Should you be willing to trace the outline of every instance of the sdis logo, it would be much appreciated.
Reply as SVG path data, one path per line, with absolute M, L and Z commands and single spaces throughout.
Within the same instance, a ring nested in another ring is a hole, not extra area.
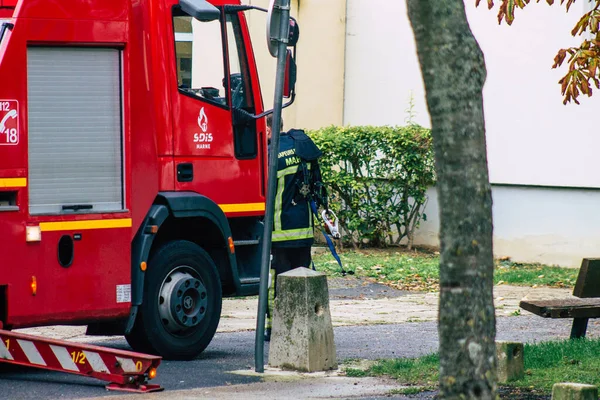
M 18 101 L 14 100 L 0 100 L 0 145 L 17 145 L 19 142 L 19 118 Z
M 213 141 L 213 137 L 212 133 L 207 133 L 208 129 L 208 119 L 204 110 L 204 107 L 202 107 L 199 114 L 198 119 L 198 125 L 203 133 L 194 133 L 194 143 L 196 143 L 196 149 L 210 149 L 211 145 L 210 143 Z

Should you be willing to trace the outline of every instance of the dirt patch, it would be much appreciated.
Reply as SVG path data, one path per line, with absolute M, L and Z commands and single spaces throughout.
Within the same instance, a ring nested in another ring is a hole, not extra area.
M 500 387 L 498 391 L 501 399 L 522 400 L 542 400 L 551 399 L 551 395 L 543 394 L 530 389 L 516 388 L 504 387 Z
M 355 300 L 372 299 L 395 298 L 411 294 L 415 294 L 420 292 L 412 292 L 396 289 L 386 285 L 372 282 L 364 278 L 358 277 L 349 277 L 343 278 L 329 277 L 328 282 L 330 300 L 355 299 Z

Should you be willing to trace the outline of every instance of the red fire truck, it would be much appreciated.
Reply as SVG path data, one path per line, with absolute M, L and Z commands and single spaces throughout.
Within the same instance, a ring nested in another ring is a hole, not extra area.
M 118 1 L 90 0 L 0 0 L 0 289 L 0 330 L 59 324 L 88 326 L 88 335 L 124 335 L 134 350 L 174 359 L 189 359 L 203 351 L 212 339 L 220 319 L 222 297 L 256 295 L 259 287 L 260 241 L 265 210 L 267 158 L 265 119 L 258 74 L 243 7 L 238 0 L 145 0 Z

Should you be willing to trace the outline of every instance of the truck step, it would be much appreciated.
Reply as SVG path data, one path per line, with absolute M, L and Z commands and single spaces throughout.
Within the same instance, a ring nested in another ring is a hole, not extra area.
M 260 243 L 260 241 L 258 240 L 234 240 L 234 245 L 237 246 L 241 246 L 256 245 Z
M 91 345 L 87 345 L 74 342 L 50 339 L 8 331 L 0 330 L 0 363 L 6 363 L 91 377 L 108 382 L 106 389 L 110 390 L 145 393 L 164 390 L 161 386 L 148 384 L 147 380 L 155 377 L 157 368 L 161 361 L 161 357 Z
M 260 278 L 258 277 L 252 277 L 248 278 L 241 278 L 240 281 L 242 285 L 258 284 L 260 282 Z

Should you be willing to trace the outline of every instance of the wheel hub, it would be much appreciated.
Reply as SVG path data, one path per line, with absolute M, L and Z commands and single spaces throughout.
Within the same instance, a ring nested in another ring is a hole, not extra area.
M 208 302 L 206 289 L 202 282 L 193 276 L 182 268 L 170 272 L 163 282 L 159 296 L 159 313 L 162 321 L 167 330 L 174 332 L 193 327 L 199 324 L 205 316 Z
M 186 296 L 184 299 L 183 304 L 185 309 L 188 310 L 192 309 L 194 304 L 194 301 L 191 296 Z

